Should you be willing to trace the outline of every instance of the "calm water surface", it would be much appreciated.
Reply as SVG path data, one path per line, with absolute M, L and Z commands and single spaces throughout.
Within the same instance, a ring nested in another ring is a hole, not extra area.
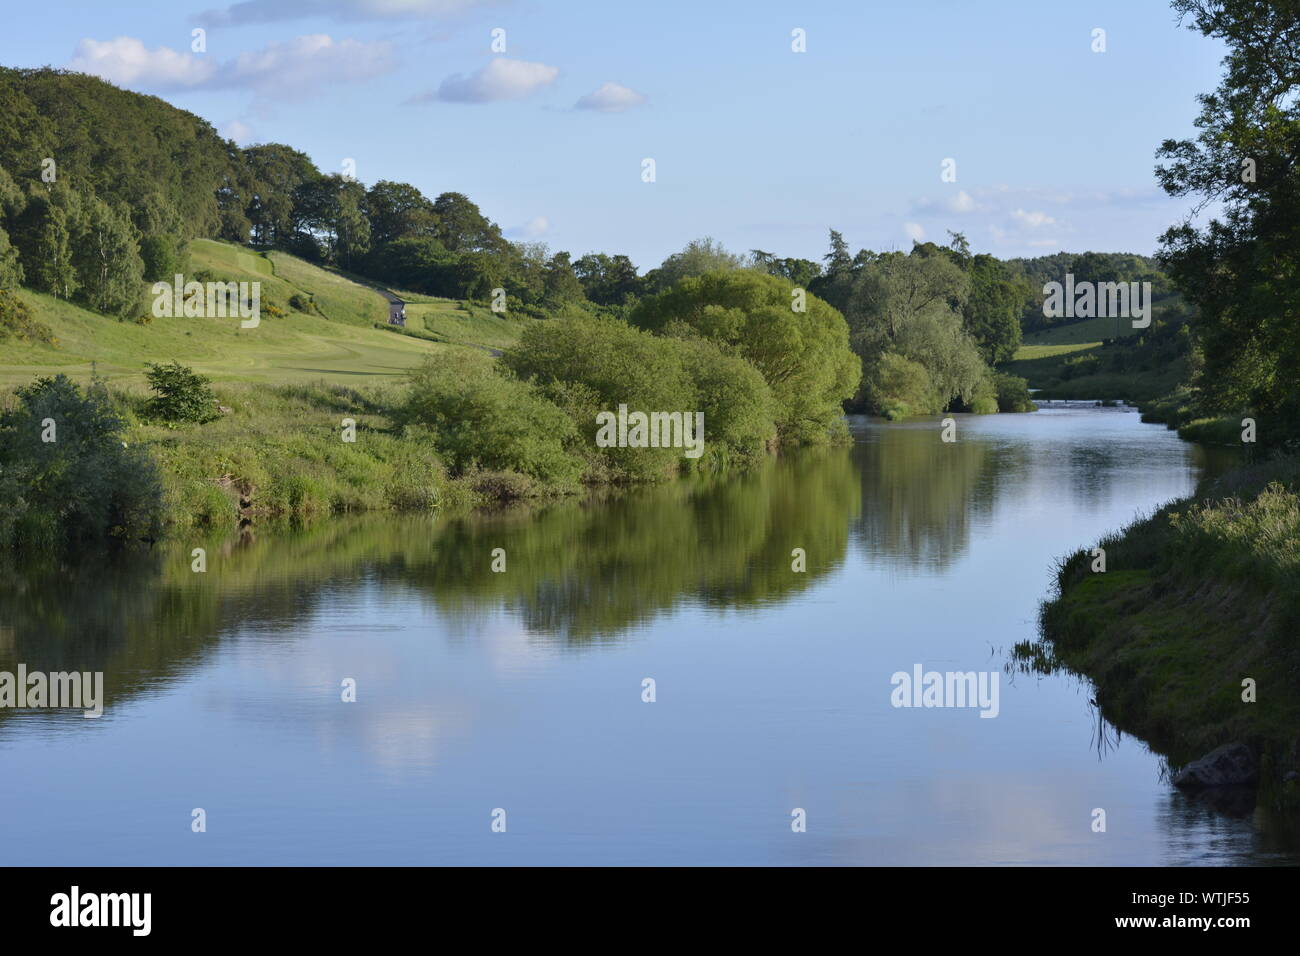
M 1085 681 L 1004 673 L 1013 644 L 1036 637 L 1035 611 L 1050 587 L 1053 560 L 1191 488 L 1210 463 L 1203 452 L 1129 410 L 1055 406 L 1031 415 L 959 417 L 959 443 L 941 444 L 936 421 L 887 426 L 855 419 L 853 448 L 791 455 L 740 479 L 675 485 L 533 511 L 451 520 L 328 520 L 304 530 L 209 544 L 209 572 L 191 573 L 189 544 L 119 567 L 72 567 L 12 577 L 0 589 L 0 670 L 103 670 L 109 703 L 98 721 L 67 712 L 0 710 L 0 863 L 31 864 L 1215 864 L 1293 861 L 1260 815 L 1232 820 L 1170 789 L 1157 754 L 1101 725 Z M 974 709 L 894 709 L 889 677 L 918 663 L 928 670 L 1002 672 L 999 716 L 982 720 Z M 191 809 L 207 811 L 207 833 L 191 833 Z M 790 831 L 793 807 L 807 810 L 807 833 Z M 791 549 L 807 551 L 807 573 L 791 572 Z M 1091 810 L 1107 810 L 1107 833 L 1091 832 Z M 506 810 L 507 833 L 490 832 L 493 809 Z M 506 549 L 507 571 L 491 572 L 492 548 Z M 343 679 L 356 679 L 357 702 L 340 702 Z M 655 679 L 657 702 L 642 702 L 642 679 Z

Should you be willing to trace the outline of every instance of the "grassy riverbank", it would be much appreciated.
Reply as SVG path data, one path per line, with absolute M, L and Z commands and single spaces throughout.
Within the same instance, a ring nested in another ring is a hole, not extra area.
M 1287 456 L 1239 469 L 1201 486 L 1193 496 L 1172 503 L 1098 543 L 1105 553 L 1105 573 L 1095 572 L 1092 549 L 1080 550 L 1063 561 L 1058 576 L 1059 593 L 1041 608 L 1042 644 L 1018 647 L 1019 656 L 1039 667 L 1065 666 L 1092 679 L 1103 714 L 1120 729 L 1139 736 L 1180 766 L 1225 743 L 1243 741 L 1261 760 L 1261 787 L 1271 802 L 1300 807 L 1300 782 L 1283 780 L 1300 763 L 1300 457 Z M 1256 681 L 1256 701 L 1243 702 L 1243 680 Z
M 1185 385 L 1181 385 L 1170 393 L 1154 400 L 1138 403 L 1143 422 L 1166 424 L 1167 428 L 1177 430 L 1179 438 L 1204 444 L 1242 447 L 1243 420 L 1254 415 L 1246 410 L 1234 415 L 1219 415 L 1206 413 L 1202 408 L 1198 397 L 1192 389 Z
M 178 319 L 144 345 L 144 324 L 98 319 L 97 337 L 77 337 L 85 318 L 52 307 L 36 313 L 56 334 L 48 341 L 24 340 L 4 354 L 18 367 L 41 374 L 0 399 L 0 545 L 31 551 L 101 539 L 154 541 L 164 534 L 227 528 L 253 518 L 300 518 L 361 511 L 426 510 L 571 494 L 586 486 L 652 483 L 695 471 L 719 472 L 753 464 L 780 446 L 819 445 L 846 439 L 842 405 L 855 391 L 861 370 L 842 317 L 814 298 L 807 312 L 772 308 L 790 297 L 786 282 L 750 273 L 718 274 L 669 335 L 601 315 L 518 321 L 433 299 L 410 306 L 434 342 L 372 328 L 370 308 L 386 301 L 374 290 L 305 263 L 212 242 L 200 248 L 220 278 L 266 275 L 269 315 L 255 329 L 241 330 L 234 320 Z M 373 355 L 354 368 L 313 357 L 293 375 L 279 376 L 280 347 L 302 347 L 303 332 L 328 325 L 329 349 L 390 348 L 393 342 L 409 350 L 394 365 L 376 364 Z M 736 300 L 742 292 L 760 297 L 719 330 L 706 325 L 716 302 Z M 70 354 L 94 345 L 110 367 L 81 377 Z M 300 314 L 289 316 L 273 304 L 287 294 Z
M 243 517 L 307 519 L 327 514 L 375 511 L 426 511 L 438 508 L 460 509 L 476 503 L 473 476 L 454 481 L 428 439 L 400 436 L 390 420 L 394 390 L 382 387 L 355 388 L 320 381 L 298 385 L 225 385 L 219 389 L 220 402 L 230 411 L 207 424 L 170 427 L 136 418 L 127 438 L 142 442 L 156 457 L 164 478 L 167 525 L 180 531 L 194 526 L 216 530 L 232 527 Z M 355 441 L 344 441 L 344 420 L 355 422 Z M 133 412 L 141 412 L 143 397 L 131 395 L 126 401 Z

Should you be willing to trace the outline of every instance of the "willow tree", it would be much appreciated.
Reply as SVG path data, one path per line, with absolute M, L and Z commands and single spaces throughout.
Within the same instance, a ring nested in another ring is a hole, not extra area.
M 775 418 L 781 443 L 816 444 L 843 430 L 842 403 L 854 395 L 861 376 L 861 366 L 849 343 L 849 328 L 843 316 L 829 304 L 784 280 L 752 270 L 717 271 L 685 279 L 664 292 L 641 301 L 629 317 L 632 323 L 648 330 L 682 337 L 701 336 L 748 360 L 759 370 L 772 392 L 776 407 Z

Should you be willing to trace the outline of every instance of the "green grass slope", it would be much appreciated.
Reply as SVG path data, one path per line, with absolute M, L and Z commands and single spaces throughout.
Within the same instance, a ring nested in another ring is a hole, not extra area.
M 422 331 L 437 341 L 474 346 L 489 349 L 504 349 L 516 343 L 522 331 L 532 319 L 523 317 L 515 318 L 496 314 L 487 309 L 450 300 L 426 299 L 406 306 L 408 328 Z
M 145 324 L 117 321 L 55 298 L 25 289 L 20 294 L 38 319 L 51 328 L 56 340 L 53 345 L 8 340 L 0 345 L 0 385 L 21 385 L 40 375 L 62 372 L 81 379 L 88 375 L 93 364 L 102 375 L 120 386 L 141 382 L 145 362 L 179 361 L 218 381 L 238 380 L 288 383 L 322 379 L 338 383 L 350 383 L 400 374 L 419 363 L 437 344 L 395 335 L 373 325 L 386 319 L 387 305 L 382 295 L 280 252 L 267 256 L 230 244 L 201 240 L 191 243 L 191 262 L 186 276 L 205 270 L 220 279 L 262 282 L 262 322 L 254 329 L 240 329 L 238 319 L 153 317 Z M 299 313 L 288 306 L 289 297 L 301 293 L 313 300 L 320 314 Z M 277 307 L 284 315 L 272 315 L 267 307 Z
M 0 344 L 0 388 L 25 384 L 40 376 L 61 372 L 82 380 L 93 368 L 120 387 L 142 385 L 145 362 L 179 361 L 216 380 L 287 384 L 319 380 L 351 385 L 401 375 L 433 351 L 450 346 L 502 349 L 516 341 L 527 320 L 495 315 L 489 310 L 449 300 L 422 298 L 408 307 L 408 335 L 387 327 L 388 304 L 376 289 L 279 251 L 263 253 L 227 243 L 199 239 L 191 243 L 187 279 L 205 273 L 213 279 L 262 282 L 262 322 L 254 329 L 240 329 L 238 319 L 149 316 L 153 297 L 145 288 L 141 312 L 148 322 L 122 322 L 28 289 L 19 293 L 37 319 L 49 327 L 56 340 L 51 345 L 8 339 Z M 312 302 L 312 314 L 294 310 L 288 303 L 297 294 Z

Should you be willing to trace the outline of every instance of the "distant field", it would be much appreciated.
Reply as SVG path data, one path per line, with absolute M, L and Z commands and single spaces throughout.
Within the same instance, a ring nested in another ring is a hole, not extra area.
M 1100 345 L 1100 341 L 1084 343 L 1064 345 L 1035 344 L 1031 345 L 1022 344 L 1011 362 L 1020 362 L 1033 361 L 1065 355 L 1088 350 Z
M 1165 367 L 1146 369 L 1134 367 L 1123 372 L 1105 371 L 1099 366 L 1103 353 L 1102 340 L 1106 338 L 1132 338 L 1141 335 L 1143 330 L 1133 330 L 1130 319 L 1094 318 L 1025 335 L 1022 344 L 1011 361 L 999 366 L 1000 370 L 1025 378 L 1031 387 L 1039 390 L 1039 397 L 1066 399 L 1124 399 L 1130 401 L 1146 401 L 1168 393 L 1184 379 L 1186 372 L 1184 363 L 1178 362 Z M 1120 348 L 1134 347 L 1135 342 Z
M 23 290 L 20 294 L 38 319 L 48 324 L 57 340 L 56 347 L 8 341 L 0 343 L 0 386 L 23 385 L 38 376 L 63 372 L 84 382 L 94 366 L 101 375 L 120 384 L 143 384 L 144 363 L 178 361 L 218 381 L 294 383 L 320 379 L 349 385 L 398 375 L 418 364 L 429 353 L 457 344 L 499 348 L 516 340 L 523 321 L 503 319 L 483 310 L 465 311 L 458 302 L 423 297 L 428 304 L 407 307 L 425 312 L 409 325 L 428 321 L 431 340 L 395 334 L 374 325 L 387 323 L 387 303 L 378 292 L 282 252 L 263 254 L 230 244 L 199 239 L 191 244 L 190 273 L 205 269 L 220 278 L 262 282 L 263 319 L 256 329 L 240 329 L 238 319 L 154 318 L 147 324 L 117 321 L 44 294 Z M 289 309 L 289 297 L 300 293 L 310 297 L 321 315 L 309 315 Z M 286 311 L 282 318 L 266 314 L 268 304 Z
M 1014 360 L 1047 358 L 1053 355 L 1062 355 L 1095 345 L 1101 345 L 1101 338 L 1124 338 L 1141 334 L 1141 329 L 1135 329 L 1131 319 L 1084 319 L 1068 325 L 1058 325 L 1036 332 L 1026 333 Z
M 1131 319 L 1092 318 L 1062 326 L 1026 334 L 1013 359 L 1003 366 L 1003 370 L 1029 379 L 1031 384 L 1058 368 L 1060 362 L 1044 361 L 1078 353 L 1085 353 L 1099 348 L 1103 339 L 1116 337 L 1117 324 L 1120 338 L 1141 333 L 1131 328 Z
M 1105 338 L 1125 337 L 1141 334 L 1141 330 L 1132 328 L 1132 319 L 1107 317 L 1087 319 L 1024 335 L 1022 348 L 1081 346 L 1100 343 Z M 1024 356 L 1028 358 L 1043 357 L 1044 354 Z

